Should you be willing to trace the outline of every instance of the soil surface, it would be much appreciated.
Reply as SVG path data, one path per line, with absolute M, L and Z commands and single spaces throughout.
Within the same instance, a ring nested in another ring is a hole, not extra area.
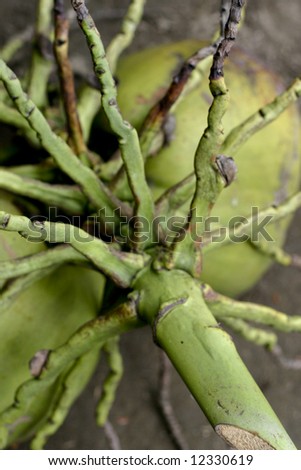
M 153 344 L 149 328 L 126 334 L 121 341 L 124 358 L 124 374 L 110 419 L 119 437 L 122 449 L 175 449 L 175 445 L 162 420 L 157 405 L 157 389 L 160 352 Z M 244 25 L 239 36 L 239 44 L 281 75 L 286 83 L 299 74 L 301 67 L 300 31 L 301 9 L 300 0 L 265 0 L 251 0 L 249 4 Z M 147 46 L 191 37 L 208 39 L 217 28 L 219 1 L 191 0 L 149 0 L 135 43 L 131 50 Z M 238 349 L 257 382 L 264 392 L 297 446 L 301 448 L 301 406 L 300 391 L 301 371 L 285 369 L 265 350 L 235 338 Z M 105 372 L 105 366 L 103 360 L 94 378 L 85 392 L 77 401 L 61 429 L 47 444 L 47 449 L 107 449 L 109 445 L 102 429 L 97 428 L 94 421 L 94 409 L 101 390 L 101 382 Z M 297 269 L 274 266 L 244 299 L 268 305 L 291 314 L 300 314 L 301 275 Z M 175 372 L 173 370 L 171 392 L 173 405 L 187 441 L 191 449 L 225 449 L 225 445 L 214 433 L 204 416 Z M 27 27 L 33 20 L 36 1 L 28 2 L 17 0 L 1 0 L 2 23 L 0 33 L 0 44 L 15 33 Z M 90 0 L 88 4 L 95 15 L 106 44 L 117 30 L 122 16 L 129 2 L 125 0 Z M 72 42 L 73 60 L 82 67 L 90 64 L 88 54 L 76 24 L 72 29 Z M 300 253 L 301 226 L 298 214 L 295 219 L 287 238 L 287 251 Z M 295 335 L 280 335 L 280 344 L 290 358 L 301 354 L 299 337 Z

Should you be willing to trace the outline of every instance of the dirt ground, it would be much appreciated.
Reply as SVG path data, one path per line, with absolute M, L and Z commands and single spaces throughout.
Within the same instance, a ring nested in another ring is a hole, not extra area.
M 150 331 L 146 328 L 128 334 L 121 339 L 125 363 L 125 372 L 110 419 L 119 437 L 123 449 L 175 449 L 174 444 L 159 414 L 156 401 L 159 361 L 159 351 L 152 343 Z M 245 24 L 239 36 L 239 44 L 280 74 L 287 83 L 300 73 L 301 65 L 300 33 L 301 11 L 301 0 L 265 0 L 253 0 L 249 2 Z M 143 22 L 139 29 L 135 45 L 130 49 L 140 49 L 145 46 L 191 37 L 208 39 L 217 27 L 219 0 L 148 0 Z M 301 448 L 301 402 L 300 393 L 301 371 L 286 370 L 263 349 L 236 339 L 238 349 L 257 382 L 264 392 L 297 446 Z M 62 428 L 48 443 L 47 449 L 108 449 L 108 443 L 102 430 L 96 427 L 93 416 L 95 404 L 100 393 L 104 366 L 103 361 L 89 387 L 76 403 Z M 274 266 L 253 290 L 243 298 L 272 306 L 291 314 L 300 314 L 301 275 L 296 269 Z M 224 444 L 214 433 L 196 404 L 174 371 L 172 375 L 172 401 L 190 448 L 195 449 L 224 449 Z M 17 31 L 23 29 L 33 18 L 33 12 L 36 1 L 1 0 L 2 25 L 0 35 L 0 43 Z M 97 22 L 106 43 L 118 30 L 120 19 L 129 1 L 123 0 L 89 0 L 90 11 L 96 13 Z M 89 58 L 80 34 L 75 27 L 72 31 L 73 59 L 82 65 Z M 301 225 L 298 214 L 288 235 L 287 250 L 300 254 Z M 280 335 L 280 343 L 288 356 L 301 355 L 300 339 L 297 335 Z

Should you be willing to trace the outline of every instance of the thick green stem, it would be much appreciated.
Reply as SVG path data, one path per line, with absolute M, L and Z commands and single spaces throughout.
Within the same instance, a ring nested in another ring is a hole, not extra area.
M 205 302 L 199 284 L 189 274 L 177 270 L 169 271 L 163 270 L 157 271 L 147 268 L 136 280 L 133 287 L 140 292 L 138 307 L 139 315 L 152 326 L 154 339 L 165 351 L 217 433 L 227 441 L 232 447 L 240 449 L 294 449 L 295 447 L 238 354 L 230 337 L 217 323 Z
M 201 139 L 195 155 L 195 168 L 196 182 L 195 193 L 191 205 L 191 213 L 190 228 L 196 227 L 196 221 L 198 217 L 202 217 L 200 236 L 204 231 L 205 221 L 225 184 L 216 166 L 216 158 L 223 140 L 223 129 L 221 121 L 228 107 L 229 97 L 228 91 L 222 77 L 217 80 L 211 80 L 210 87 L 214 99 L 208 114 L 208 125 Z
M 183 269 L 195 276 L 199 277 L 202 269 L 201 264 L 201 260 L 200 245 L 205 228 L 206 219 L 215 203 L 218 196 L 226 184 L 225 179 L 221 173 L 218 164 L 218 159 L 224 157 L 217 154 L 223 140 L 223 135 L 222 118 L 227 108 L 229 99 L 228 92 L 222 76 L 218 80 L 211 79 L 210 86 L 214 99 L 208 113 L 208 126 L 205 130 L 198 147 L 195 156 L 195 170 L 196 182 L 194 195 L 190 207 L 189 220 L 182 232 L 181 238 L 175 239 L 171 260 L 168 261 L 168 266 Z

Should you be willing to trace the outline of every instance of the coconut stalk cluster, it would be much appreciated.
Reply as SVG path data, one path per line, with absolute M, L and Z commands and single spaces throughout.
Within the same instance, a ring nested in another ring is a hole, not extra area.
M 19 79 L 8 64 L 25 40 L 22 35 L 8 42 L 0 54 L 0 120 L 19 134 L 15 142 L 2 149 L 0 175 L 0 276 L 1 284 L 0 313 L 0 442 L 2 449 L 30 437 L 32 449 L 42 448 L 63 422 L 69 410 L 92 376 L 102 351 L 107 355 L 110 372 L 103 384 L 103 392 L 95 412 L 98 424 L 105 427 L 122 372 L 122 360 L 117 343 L 121 334 L 148 324 L 155 343 L 166 353 L 218 435 L 236 449 L 292 449 L 296 448 L 240 357 L 224 325 L 252 342 L 278 352 L 276 331 L 301 331 L 301 319 L 267 307 L 235 300 L 237 296 L 252 286 L 274 260 L 286 265 L 301 265 L 298 257 L 285 253 L 282 247 L 292 214 L 301 204 L 299 185 L 298 113 L 293 104 L 301 93 L 300 79 L 279 94 L 279 80 L 239 50 L 232 51 L 245 5 L 243 0 L 221 1 L 220 29 L 208 45 L 194 40 L 150 50 L 119 60 L 121 54 L 132 41 L 143 14 L 144 0 L 132 0 L 122 23 L 121 30 L 106 49 L 84 0 L 71 0 L 72 10 L 86 39 L 94 67 L 95 83 L 77 88 L 68 54 L 69 20 L 62 0 L 39 0 L 34 37 L 35 44 L 28 72 Z M 55 68 L 58 80 L 50 79 Z

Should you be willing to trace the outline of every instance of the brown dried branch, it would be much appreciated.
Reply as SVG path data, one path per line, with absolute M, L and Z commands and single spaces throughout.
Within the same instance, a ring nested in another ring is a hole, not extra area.
M 68 56 L 69 19 L 68 20 L 64 10 L 64 0 L 55 0 L 54 5 L 55 34 L 54 51 L 58 67 L 63 100 L 68 130 L 69 142 L 75 153 L 79 156 L 84 156 L 87 152 L 77 111 L 76 97 L 73 73 L 71 65 Z
M 213 62 L 210 73 L 210 81 L 219 79 L 224 76 L 224 63 L 225 59 L 228 55 L 233 45 L 236 38 L 241 17 L 242 9 L 245 3 L 245 0 L 232 0 L 228 20 L 225 26 L 225 31 L 224 38 L 219 45 L 214 55 Z
M 154 137 L 161 129 L 167 118 L 169 112 L 181 95 L 192 73 L 200 62 L 211 55 L 215 53 L 220 40 L 206 47 L 201 48 L 185 61 L 179 71 L 174 77 L 168 89 L 165 94 L 158 103 L 155 104 L 148 114 L 142 127 L 140 139 L 141 142 L 142 152 L 145 158 L 147 157 Z

